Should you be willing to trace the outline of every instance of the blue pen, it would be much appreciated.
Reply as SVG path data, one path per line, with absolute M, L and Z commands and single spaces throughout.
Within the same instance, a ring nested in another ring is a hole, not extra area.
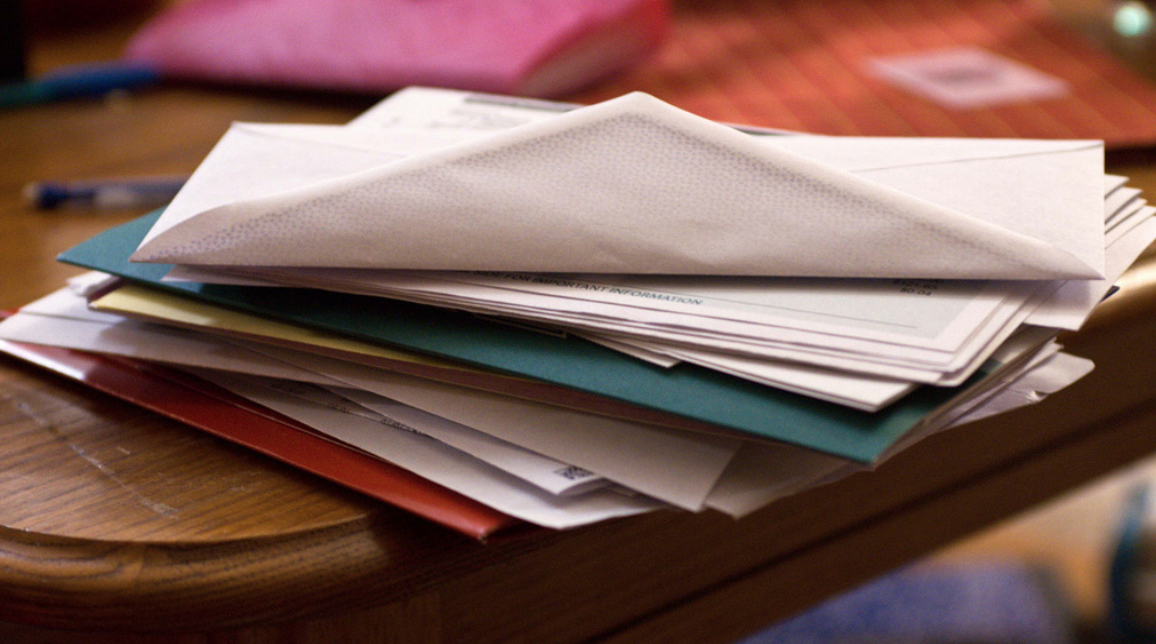
M 50 209 L 65 205 L 104 209 L 127 208 L 149 208 L 163 206 L 170 202 L 186 181 L 187 177 L 134 178 L 65 182 L 40 182 L 27 184 L 23 192 L 28 203 L 40 209 Z
M 0 86 L 0 107 L 12 107 L 80 97 L 98 97 L 115 90 L 128 90 L 155 83 L 160 76 L 152 67 L 136 64 L 115 62 L 67 67 L 24 82 Z

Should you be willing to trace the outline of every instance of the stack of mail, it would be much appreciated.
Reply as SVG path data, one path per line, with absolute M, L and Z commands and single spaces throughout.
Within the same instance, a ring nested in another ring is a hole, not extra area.
M 0 337 L 178 365 L 208 382 L 511 516 L 554 528 L 667 507 L 746 514 L 780 497 L 874 464 L 934 431 L 1036 401 L 1088 373 L 1089 361 L 1064 354 L 1052 339 L 1062 329 L 1077 329 L 1156 235 L 1154 211 L 1124 179 L 1105 175 L 1100 142 L 837 138 L 747 130 L 706 121 L 639 94 L 584 108 L 421 88 L 399 92 L 347 126 L 235 124 L 167 210 L 104 234 L 64 254 L 63 260 L 104 272 L 31 305 L 0 325 Z

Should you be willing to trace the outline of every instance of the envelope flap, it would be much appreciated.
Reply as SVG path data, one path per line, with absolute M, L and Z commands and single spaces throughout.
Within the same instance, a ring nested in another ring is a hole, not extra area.
M 1087 264 L 1101 270 L 1104 262 L 1104 147 L 1101 141 L 1072 141 L 898 138 L 884 141 L 862 137 L 838 137 L 795 136 L 766 138 L 766 143 L 784 149 L 943 206 L 1068 251 Z
M 336 126 L 234 123 L 202 163 L 145 238 L 146 243 L 176 225 L 209 210 L 231 204 L 239 198 L 259 198 L 280 194 L 300 187 L 326 181 L 404 158 L 404 154 L 389 151 L 363 133 Z M 330 154 L 318 153 L 318 149 L 329 150 Z
M 857 173 L 906 166 L 925 166 L 935 164 L 957 164 L 971 161 L 996 163 L 1014 157 L 1042 157 L 1065 154 L 1090 149 L 1103 149 L 1103 142 L 1096 140 L 1061 140 L 970 138 L 838 136 L 807 135 L 803 136 L 759 136 L 757 140 L 850 172 Z
M 1097 277 L 1099 268 L 1055 245 L 759 141 L 750 136 L 681 111 L 646 95 L 634 94 L 485 137 L 277 195 L 228 204 L 197 215 L 148 240 L 133 259 L 187 264 L 586 272 L 887 277 L 1010 278 Z

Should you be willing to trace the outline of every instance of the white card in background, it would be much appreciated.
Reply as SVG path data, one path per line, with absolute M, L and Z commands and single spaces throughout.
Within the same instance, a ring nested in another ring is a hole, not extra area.
M 663 507 L 660 503 L 640 495 L 629 495 L 607 490 L 598 490 L 570 497 L 549 494 L 477 459 L 428 437 L 383 425 L 373 420 L 327 408 L 218 372 L 195 371 L 196 375 L 313 428 L 337 440 L 369 453 L 507 514 L 538 525 L 559 529 L 571 528 L 615 517 L 633 515 Z
M 876 58 L 867 61 L 867 67 L 874 74 L 908 91 L 949 107 L 959 109 L 983 108 L 1012 103 L 1050 99 L 1065 95 L 1070 89 L 1065 81 L 1015 61 L 976 47 L 959 47 Z

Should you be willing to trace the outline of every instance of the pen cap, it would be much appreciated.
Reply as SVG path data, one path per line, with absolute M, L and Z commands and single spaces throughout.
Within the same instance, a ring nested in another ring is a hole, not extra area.
M 183 185 L 187 178 L 182 176 L 163 176 L 66 182 L 34 182 L 25 186 L 23 193 L 26 202 L 34 207 L 42 209 L 52 209 L 68 204 L 104 209 L 158 207 L 170 202 Z

